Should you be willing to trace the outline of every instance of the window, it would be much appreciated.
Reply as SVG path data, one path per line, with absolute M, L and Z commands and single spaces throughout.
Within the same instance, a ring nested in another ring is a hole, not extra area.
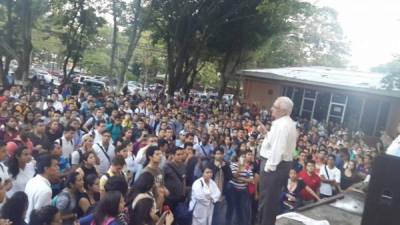
M 331 97 L 331 94 L 327 92 L 321 92 L 323 93 L 318 93 L 318 94 L 315 105 L 314 114 L 314 118 L 319 121 L 326 121 L 329 108 L 330 101 Z
M 311 112 L 307 111 L 302 111 L 302 115 L 301 116 L 302 118 L 311 119 Z
M 348 99 L 348 103 L 346 109 L 344 121 L 345 126 L 350 129 L 353 130 L 358 129 L 358 125 L 361 113 L 362 103 L 363 105 L 363 99 L 362 97 L 354 96 L 350 95 Z
M 303 103 L 303 110 L 310 111 L 314 110 L 313 109 L 314 101 L 306 99 L 305 99 Z
M 342 117 L 344 110 L 344 106 L 335 104 L 332 104 L 331 109 L 331 114 L 329 115 L 337 117 Z
M 363 115 L 361 122 L 360 127 L 363 132 L 368 135 L 374 135 L 374 131 L 376 120 L 378 115 L 379 105 L 379 101 L 375 99 L 373 99 L 367 98 L 365 104 Z
M 292 98 L 293 92 L 293 88 L 291 87 L 285 87 L 285 94 L 284 95 L 290 98 Z
M 332 98 L 332 102 L 335 103 L 345 104 L 346 102 L 346 97 L 347 97 L 346 95 L 338 94 L 333 94 Z
M 303 97 L 303 93 L 304 89 L 298 88 L 294 88 L 294 95 L 292 101 L 293 99 L 294 106 L 292 114 L 292 116 L 296 116 L 295 117 L 300 115 L 300 109 Z
M 314 99 L 316 96 L 316 91 L 314 90 L 310 90 L 306 89 L 305 92 L 304 97 L 306 98 L 310 98 Z
M 386 128 L 387 121 L 388 115 L 390 108 L 390 103 L 388 102 L 381 102 L 380 110 L 379 111 L 379 115 L 377 121 L 375 135 L 378 136 L 380 135 L 380 131 L 385 130 Z

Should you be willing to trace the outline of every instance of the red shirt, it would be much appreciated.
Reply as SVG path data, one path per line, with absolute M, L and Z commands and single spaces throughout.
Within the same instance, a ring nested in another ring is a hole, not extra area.
M 307 170 L 302 170 L 298 175 L 299 179 L 302 179 L 306 185 L 310 187 L 313 191 L 317 193 L 321 184 L 321 180 L 319 176 L 314 172 L 310 177 L 306 171 Z M 315 200 L 315 198 L 304 189 L 300 192 L 302 199 L 306 201 Z

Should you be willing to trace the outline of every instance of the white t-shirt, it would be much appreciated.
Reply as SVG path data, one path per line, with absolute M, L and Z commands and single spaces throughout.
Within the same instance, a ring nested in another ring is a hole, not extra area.
M 102 143 L 97 143 L 93 145 L 93 149 L 99 159 L 100 163 L 97 167 L 98 171 L 101 175 L 104 175 L 108 170 L 111 164 L 112 159 L 115 157 L 115 147 L 110 143 L 108 147 L 109 148 L 105 148 Z
M 33 177 L 35 173 L 35 168 L 34 170 L 35 164 L 34 162 L 29 162 L 31 163 L 26 164 L 25 168 L 23 169 L 24 170 L 20 169 L 18 174 L 15 179 L 13 177 L 12 182 L 12 187 L 6 194 L 9 199 L 15 192 L 21 191 L 24 191 L 27 183 Z
M 78 149 L 74 151 L 71 154 L 71 164 L 74 165 L 79 165 L 80 163 L 80 161 L 82 161 L 81 157 L 83 156 L 84 152 L 82 149 Z
M 335 167 L 332 169 L 331 169 L 327 166 L 322 166 L 320 169 L 319 175 L 321 176 L 323 175 L 326 179 L 333 180 L 335 180 L 339 185 L 341 178 L 341 173 L 339 169 Z M 325 183 L 322 182 L 320 188 L 320 193 L 324 195 L 331 196 L 333 195 L 332 185 Z M 326 173 L 327 171 L 328 173 L 328 174 Z M 326 167 L 326 171 L 325 169 Z
M 56 141 L 61 145 L 62 151 L 62 156 L 67 159 L 70 159 L 71 155 L 75 148 L 75 144 L 74 144 L 73 140 L 66 140 L 64 136 Z
M 136 172 L 138 168 L 137 167 L 137 163 L 135 161 L 135 155 L 134 155 L 131 153 L 129 153 L 128 157 L 125 159 L 127 170 L 131 172 L 131 174 L 137 173 Z

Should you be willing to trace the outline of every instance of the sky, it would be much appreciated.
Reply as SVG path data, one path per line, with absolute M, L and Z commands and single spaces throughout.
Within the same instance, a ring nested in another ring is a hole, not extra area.
M 320 6 L 328 6 L 334 8 L 338 13 L 338 19 L 345 35 L 350 44 L 350 48 L 349 67 L 363 71 L 367 71 L 371 68 L 391 61 L 396 54 L 400 55 L 400 0 L 309 0 Z

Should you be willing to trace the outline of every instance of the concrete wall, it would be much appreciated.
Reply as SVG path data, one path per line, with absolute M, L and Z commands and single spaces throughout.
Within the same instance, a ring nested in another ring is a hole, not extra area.
M 282 85 L 272 81 L 267 81 L 259 79 L 251 78 L 242 78 L 243 102 L 250 104 L 256 104 L 257 106 L 270 108 L 276 98 L 282 95 Z

